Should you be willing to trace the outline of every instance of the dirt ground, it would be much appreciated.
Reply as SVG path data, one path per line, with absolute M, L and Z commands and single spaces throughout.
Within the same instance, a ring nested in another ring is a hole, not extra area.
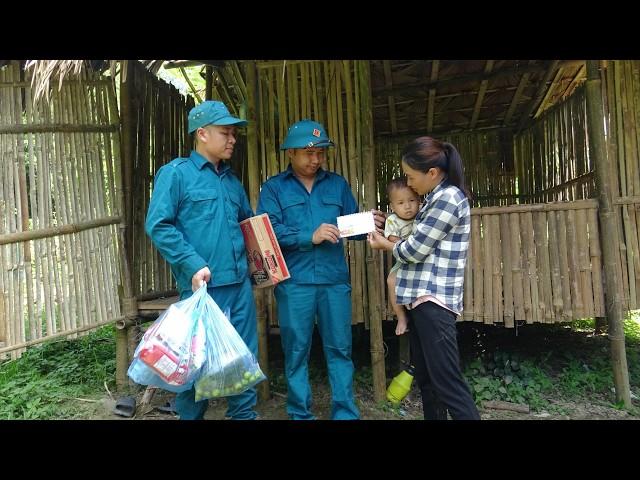
M 479 407 L 482 420 L 640 420 L 626 412 L 595 403 L 582 402 L 573 404 L 562 401 L 552 402 L 563 413 L 539 412 L 523 413 Z M 177 415 L 158 410 L 172 399 L 173 394 L 158 389 L 148 405 L 140 406 L 144 391 L 138 392 L 136 415 L 131 419 L 115 415 L 112 411 L 116 402 L 106 395 L 90 405 L 84 403 L 77 406 L 85 411 L 83 418 L 97 420 L 177 420 Z M 357 389 L 357 398 L 362 420 L 422 420 L 422 406 L 419 394 L 414 391 L 404 400 L 399 409 L 395 410 L 384 406 L 377 406 L 368 390 Z M 262 420 L 287 420 L 285 394 L 272 390 L 271 398 L 265 402 L 259 402 L 256 409 Z M 319 420 L 330 420 L 330 391 L 328 385 L 314 384 L 313 389 L 313 410 Z M 210 400 L 210 406 L 205 416 L 205 420 L 223 420 L 225 416 L 226 400 Z
M 551 399 L 549 411 L 525 413 L 479 407 L 482 420 L 639 420 L 640 417 L 631 415 L 625 411 L 612 408 L 606 398 L 581 398 L 580 401 L 568 402 L 562 399 Z M 354 338 L 354 362 L 356 369 L 354 386 L 362 420 L 419 420 L 423 418 L 421 397 L 415 386 L 397 410 L 384 403 L 378 403 L 373 400 L 368 352 L 359 342 L 368 340 Z M 258 403 L 256 410 L 263 420 L 287 420 L 286 407 L 286 385 L 284 377 L 282 352 L 279 346 L 279 337 L 274 337 L 269 344 L 269 381 L 271 397 L 268 401 Z M 329 420 L 331 413 L 331 394 L 320 340 L 314 338 L 309 367 L 313 398 L 312 410 L 319 420 Z M 149 405 L 140 406 L 145 387 L 138 387 L 136 396 L 138 406 L 134 420 L 172 420 L 177 419 L 176 415 L 159 410 L 173 398 L 174 394 L 161 390 L 156 390 Z M 114 400 L 105 394 L 104 398 L 77 406 L 84 412 L 81 418 L 91 419 L 130 420 L 113 414 Z M 226 399 L 211 400 L 205 418 L 209 420 L 221 420 L 225 419 Z M 387 356 L 387 382 L 390 382 L 398 367 L 392 359 L 394 352 Z
M 563 398 L 549 399 L 549 409 L 525 413 L 487 408 L 482 404 L 479 408 L 482 420 L 639 420 L 640 417 L 612 407 L 611 399 L 600 396 L 582 396 L 572 402 Z M 415 386 L 398 409 L 393 409 L 386 403 L 377 404 L 373 399 L 368 351 L 368 337 L 354 335 L 354 363 L 356 370 L 354 381 L 356 400 L 363 420 L 419 420 L 423 419 L 421 397 Z M 271 398 L 264 402 L 259 402 L 255 409 L 262 420 L 287 420 L 286 407 L 286 385 L 283 372 L 283 358 L 278 336 L 271 336 L 269 343 L 269 379 Z M 331 397 L 320 339 L 316 336 L 313 341 L 309 367 L 313 398 L 312 410 L 319 420 L 330 419 Z M 141 405 L 144 387 L 137 387 L 137 409 L 133 420 L 177 420 L 176 415 L 159 410 L 173 398 L 173 394 L 157 389 L 149 404 Z M 104 397 L 78 403 L 78 418 L 91 419 L 130 420 L 112 413 L 116 401 L 105 393 Z M 385 337 L 389 346 L 386 350 L 387 382 L 398 372 L 397 353 L 394 349 L 392 329 L 389 337 Z M 204 418 L 210 420 L 221 420 L 225 418 L 226 399 L 210 400 L 210 406 Z M 569 337 L 564 338 L 561 333 L 556 332 L 549 338 L 543 338 L 543 342 L 548 348 L 559 349 L 568 347 Z M 460 338 L 462 353 L 469 353 L 471 347 L 464 345 L 473 340 L 464 329 Z M 502 343 L 509 341 L 510 332 L 503 332 L 504 338 L 497 336 L 492 340 Z M 570 341 L 576 344 L 575 349 L 584 348 L 580 342 L 592 341 L 581 337 Z M 534 336 L 529 343 L 539 349 L 541 340 Z M 527 343 L 522 343 L 521 349 L 529 348 Z

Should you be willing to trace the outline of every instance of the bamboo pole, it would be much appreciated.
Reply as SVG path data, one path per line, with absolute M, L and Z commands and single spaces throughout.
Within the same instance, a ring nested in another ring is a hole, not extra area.
M 31 246 L 28 242 L 23 245 L 23 253 L 22 260 L 25 277 L 26 296 L 27 298 L 26 304 L 27 322 L 29 326 L 30 339 L 38 338 L 42 335 L 41 328 L 36 324 L 36 320 L 33 309 L 34 302 L 33 279 L 31 250 Z M 19 197 L 18 210 L 20 225 L 20 230 L 26 233 L 29 229 L 29 208 L 27 194 L 27 187 L 24 148 L 19 148 L 17 152 L 18 178 Z
M 540 322 L 539 309 L 539 300 L 537 280 L 537 271 L 536 258 L 534 246 L 534 235 L 531 212 L 525 212 L 521 217 L 523 256 L 523 262 L 526 266 L 524 269 L 525 273 L 524 278 L 524 297 L 525 311 L 527 323 Z
M 257 104 L 257 74 L 255 62 L 247 61 L 244 66 L 245 71 L 247 94 L 247 118 L 249 122 L 247 126 L 247 146 L 248 150 L 247 161 L 249 173 L 249 195 L 253 212 L 257 207 L 260 190 L 260 183 L 258 148 L 257 125 L 258 116 L 261 106 Z M 269 366 L 268 362 L 267 319 L 265 309 L 265 298 L 263 289 L 254 289 L 254 297 L 256 302 L 259 357 L 259 362 L 264 373 L 268 376 Z M 261 402 L 270 399 L 269 382 L 261 382 L 257 388 Z
M 503 213 L 499 218 L 500 226 L 501 248 L 503 268 L 502 267 L 503 282 L 504 323 L 506 328 L 514 328 L 514 294 L 513 287 L 514 281 L 513 274 L 512 251 L 512 247 L 511 243 L 512 239 L 509 222 L 509 215 Z
M 25 256 L 31 257 L 31 249 L 36 256 L 28 263 L 33 263 L 36 276 L 27 275 L 27 280 L 31 285 L 32 294 L 35 305 L 35 314 L 30 316 L 31 322 L 31 339 L 41 337 L 43 325 L 47 333 L 51 328 L 51 321 L 53 309 L 43 307 L 43 297 L 45 305 L 49 304 L 49 292 L 53 283 L 44 281 L 47 271 L 48 251 L 43 252 L 41 242 L 34 242 L 33 248 L 30 244 L 23 245 Z M 34 140 L 31 135 L 25 135 L 27 144 L 26 155 L 23 160 L 22 169 L 25 176 L 23 187 L 26 191 L 27 175 L 25 163 L 29 164 L 28 178 L 29 182 L 29 200 L 31 207 L 31 216 L 32 220 L 31 229 L 37 228 L 43 216 L 43 198 L 46 193 L 44 189 L 44 184 L 42 168 L 42 159 L 40 155 L 35 156 Z M 24 210 L 26 204 L 26 192 L 24 192 L 25 198 L 21 201 L 23 208 L 23 230 L 29 219 L 28 211 Z M 31 109 L 25 91 L 25 99 L 24 103 L 27 110 L 26 121 L 32 123 Z M 40 194 L 36 193 L 36 176 L 39 184 L 42 184 L 42 189 L 38 190 Z M 30 302 L 31 311 L 33 310 L 34 304 Z M 44 312 L 44 323 L 40 318 Z M 26 224 L 24 217 L 26 213 Z
M 133 173 L 135 126 L 132 113 L 132 100 L 135 69 L 131 68 L 126 80 L 121 78 L 120 93 L 120 99 L 122 127 L 122 148 L 121 167 L 117 183 L 120 187 L 120 203 L 123 209 L 123 222 L 120 223 L 119 238 L 120 243 L 119 247 L 121 263 L 123 294 L 122 302 L 124 307 L 123 312 L 127 320 L 135 318 L 135 299 L 132 303 L 133 295 L 133 286 L 129 267 L 131 263 L 130 250 L 132 243 L 133 227 L 132 216 L 132 193 L 131 189 Z M 127 383 L 126 371 L 128 364 L 128 328 L 117 328 L 116 333 L 116 383 L 119 390 L 125 389 Z M 123 61 L 123 67 L 130 61 Z
M 0 235 L 0 245 L 26 242 L 42 238 L 50 238 L 79 232 L 91 229 L 120 223 L 123 217 L 105 217 L 86 221 L 75 224 L 70 224 L 54 227 L 45 228 L 41 229 Z
M 11 276 L 10 283 L 13 308 L 12 317 L 13 321 L 14 343 L 24 342 L 26 338 L 24 313 L 23 283 L 21 279 L 21 272 L 24 268 L 23 252 L 17 247 L 11 249 L 10 262 Z M 21 229 L 21 213 L 19 179 L 19 157 L 23 148 L 21 138 L 17 135 L 9 135 L 10 148 L 8 161 L 9 165 L 9 181 L 7 190 L 9 203 L 9 227 L 10 231 L 16 231 Z M 15 103 L 15 93 L 11 91 L 7 109 L 8 117 L 12 123 L 22 123 L 17 115 Z M 20 355 L 25 350 L 21 349 L 16 353 Z M 15 74 L 18 71 L 14 69 Z
M 594 316 L 599 318 L 605 316 L 604 307 L 604 299 L 602 273 L 602 257 L 600 245 L 600 236 L 598 230 L 598 218 L 596 209 L 591 209 L 587 211 L 588 217 L 589 241 L 590 260 L 592 272 L 593 295 L 594 301 Z
M 471 242 L 473 245 L 473 263 L 474 309 L 474 321 L 479 322 L 484 322 L 484 297 L 483 263 L 483 246 L 481 238 L 480 216 L 471 217 Z
M 57 333 L 46 337 L 42 337 L 37 339 L 1 348 L 0 349 L 0 354 L 26 348 L 27 347 L 42 343 L 62 337 L 69 337 L 70 335 L 83 332 L 123 320 L 126 317 L 118 317 L 106 321 L 88 325 L 81 326 L 68 331 Z
M 54 269 L 57 292 L 55 302 L 60 308 L 62 318 L 60 324 L 60 330 L 67 330 L 71 328 L 71 323 L 76 315 L 75 302 L 67 300 L 74 295 L 75 282 L 72 272 L 73 265 L 66 260 L 70 256 L 71 246 L 71 238 L 67 234 L 47 242 L 54 254 L 52 261 Z M 53 148 L 49 149 L 52 153 L 53 164 L 51 166 L 52 177 L 51 186 L 52 199 L 57 206 L 57 214 L 59 222 L 66 223 L 68 219 L 64 192 L 62 192 L 63 178 L 62 162 L 64 162 L 64 135 L 56 132 L 53 136 Z M 61 115 L 61 106 L 60 95 L 55 91 L 52 96 L 53 112 L 54 120 Z M 59 252 L 57 252 L 56 243 Z
M 590 152 L 595 161 L 596 169 L 596 179 L 600 212 L 600 220 L 603 231 L 607 232 L 607 239 L 602 238 L 605 276 L 606 310 L 609 327 L 609 337 L 611 344 L 611 353 L 617 401 L 622 401 L 627 409 L 632 406 L 630 397 L 629 378 L 626 355 L 621 298 L 621 293 L 616 272 L 616 256 L 615 249 L 620 243 L 615 217 L 616 213 L 612 203 L 613 193 L 610 187 L 610 182 L 606 175 L 609 170 L 605 150 L 605 140 L 602 122 L 602 99 L 600 87 L 600 77 L 597 61 L 587 60 L 587 75 L 586 88 L 588 127 Z
M 563 306 L 562 318 L 565 322 L 574 319 L 574 311 L 572 307 L 572 290 L 571 275 L 569 267 L 569 256 L 567 242 L 568 235 L 566 225 L 566 216 L 564 211 L 555 211 L 558 229 L 558 243 L 560 262 Z
M 567 245 L 571 247 L 568 250 L 568 261 L 570 269 L 570 280 L 571 288 L 572 306 L 575 318 L 584 318 L 585 316 L 583 299 L 582 286 L 580 279 L 580 275 L 577 252 L 577 238 L 576 227 L 575 210 L 569 210 L 566 214 Z
M 279 75 L 276 75 L 277 95 L 278 107 L 277 105 L 279 124 L 279 144 L 281 145 L 285 138 L 289 126 L 289 117 L 287 113 L 287 103 L 285 91 L 285 85 L 284 78 Z M 289 162 L 285 150 L 280 150 L 278 171 L 284 171 L 287 167 Z
M 365 205 L 367 209 L 377 208 L 376 193 L 374 138 L 373 133 L 373 104 L 372 100 L 370 64 L 368 61 L 356 61 L 356 68 L 360 75 L 362 126 L 363 137 L 362 144 L 363 149 L 362 158 L 364 163 L 368 166 L 366 179 L 367 185 L 365 199 Z M 374 400 L 378 402 L 383 401 L 385 397 L 386 384 L 385 365 L 383 348 L 382 319 L 383 306 L 381 302 L 383 291 L 375 281 L 372 284 L 374 288 L 369 288 L 370 330 L 370 345 Z M 381 279 L 378 260 L 381 255 L 379 251 L 373 251 L 367 244 L 367 265 L 369 269 L 368 279 Z
M 507 206 L 474 208 L 471 211 L 471 215 L 484 215 L 506 213 L 522 213 L 543 211 L 545 212 L 563 210 L 563 211 L 596 208 L 598 207 L 596 200 L 589 199 L 567 202 L 555 202 L 543 204 L 523 204 Z
M 474 290 L 473 285 L 473 268 L 472 268 L 474 256 L 475 254 L 473 250 L 474 244 L 470 235 L 464 274 L 464 283 L 463 306 L 464 309 L 463 314 L 463 319 L 466 321 L 473 321 L 475 317 L 473 301 L 473 294 Z
M 103 266 L 106 261 L 101 259 L 100 238 L 101 229 L 92 229 L 85 232 L 89 246 L 90 268 L 89 274 L 96 305 L 96 321 L 106 321 L 108 317 L 107 313 L 106 300 L 108 295 L 107 282 L 104 276 Z M 90 217 L 94 217 L 98 215 L 103 184 L 102 179 L 97 179 L 97 167 L 94 154 L 98 142 L 96 134 L 86 133 L 81 135 L 83 153 L 82 158 L 84 183 L 83 181 L 84 193 Z M 84 87 L 79 83 L 76 88 L 76 100 L 81 120 L 87 122 L 95 121 L 91 116 L 90 112 L 92 95 L 92 87 L 86 83 Z
M 580 274 L 580 279 L 582 286 L 584 313 L 585 317 L 590 317 L 594 316 L 594 305 L 591 278 L 591 271 L 589 249 L 587 231 L 586 210 L 576 210 L 577 245 Z
M 551 212 L 547 215 L 548 225 L 548 242 L 547 246 L 549 255 L 549 265 L 551 273 L 551 300 L 550 311 L 552 308 L 552 317 L 553 321 L 558 322 L 562 320 L 563 300 L 562 294 L 561 267 L 560 252 L 556 212 Z
M 534 235 L 536 250 L 537 264 L 539 265 L 538 276 L 538 289 L 540 293 L 540 297 L 539 307 L 541 311 L 541 321 L 547 323 L 553 323 L 553 315 L 551 285 L 551 274 L 549 252 L 549 243 L 547 233 L 547 216 L 546 212 L 537 212 L 534 214 L 535 224 L 535 230 Z
M 493 284 L 492 279 L 493 257 L 493 234 L 490 223 L 490 216 L 486 215 L 482 215 L 482 226 L 483 248 L 484 256 L 483 271 L 484 293 L 484 324 L 493 324 L 495 321 L 493 306 Z
M 85 325 L 90 316 L 90 312 L 93 307 L 93 301 L 90 283 L 87 279 L 88 268 L 85 264 L 88 249 L 85 236 L 80 232 L 75 238 L 72 262 L 75 268 L 75 274 L 74 279 L 78 296 L 74 299 L 78 306 L 79 315 L 72 320 L 72 327 Z M 79 158 L 82 153 L 77 142 L 77 136 L 74 132 L 65 136 L 70 161 L 64 162 L 66 184 L 65 189 L 68 193 L 68 197 L 71 203 L 70 215 L 83 221 L 89 217 L 84 200 L 82 196 L 83 192 L 79 181 L 77 180 L 81 175 L 78 171 Z M 63 118 L 71 124 L 76 118 L 76 105 L 73 99 L 73 93 L 69 87 L 62 90 Z
M 8 339 L 8 321 L 10 317 L 7 315 L 8 305 L 5 281 L 5 273 L 7 270 L 4 253 L 5 247 L 0 246 L 0 346 L 5 346 Z M 4 182 L 5 178 L 4 165 L 5 165 L 4 156 L 0 157 L 0 198 L 5 199 L 5 189 Z M 6 202 L 0 202 L 0 229 L 4 231 L 7 214 L 6 211 Z M 0 121 L 3 121 L 4 116 L 5 92 L 0 91 Z M 5 152 L 5 140 L 4 136 L 0 135 L 0 152 Z M 9 69 L 0 69 L 0 82 L 4 80 L 5 71 Z M 4 360 L 7 355 L 1 354 L 0 360 Z
M 493 261 L 492 269 L 493 297 L 493 310 L 495 322 L 504 322 L 503 297 L 503 281 L 501 267 L 501 241 L 499 217 L 497 214 L 490 217 L 490 227 L 492 231 L 493 242 L 492 247 L 493 251 L 492 255 Z

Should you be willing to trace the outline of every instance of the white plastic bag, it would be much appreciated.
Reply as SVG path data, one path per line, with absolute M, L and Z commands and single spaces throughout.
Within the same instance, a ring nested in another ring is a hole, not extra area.
M 174 392 L 186 391 L 192 387 L 206 361 L 205 348 L 206 334 L 202 317 L 205 310 L 205 299 L 209 297 L 204 286 L 189 298 L 171 305 L 154 323 L 145 333 L 134 354 L 134 359 L 128 370 L 128 375 L 138 384 L 156 386 Z
M 244 392 L 266 378 L 260 368 L 256 359 L 233 326 L 212 298 L 208 296 L 204 301 L 203 322 L 206 339 L 205 343 L 206 359 L 205 364 L 195 384 L 196 393 L 195 400 L 199 401 L 204 399 L 235 395 Z

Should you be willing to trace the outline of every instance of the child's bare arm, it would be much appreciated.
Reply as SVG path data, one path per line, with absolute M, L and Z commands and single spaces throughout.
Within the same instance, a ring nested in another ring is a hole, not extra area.
M 390 241 L 394 243 L 396 243 L 401 240 L 401 237 L 396 236 L 392 235 L 390 235 L 386 238 Z

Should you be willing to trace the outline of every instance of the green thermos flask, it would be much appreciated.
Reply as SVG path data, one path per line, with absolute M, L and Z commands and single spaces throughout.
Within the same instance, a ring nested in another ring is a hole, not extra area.
M 405 369 L 399 373 L 396 377 L 394 377 L 386 392 L 386 397 L 393 405 L 397 407 L 410 391 L 414 376 L 415 371 L 415 367 L 411 365 L 407 365 Z

